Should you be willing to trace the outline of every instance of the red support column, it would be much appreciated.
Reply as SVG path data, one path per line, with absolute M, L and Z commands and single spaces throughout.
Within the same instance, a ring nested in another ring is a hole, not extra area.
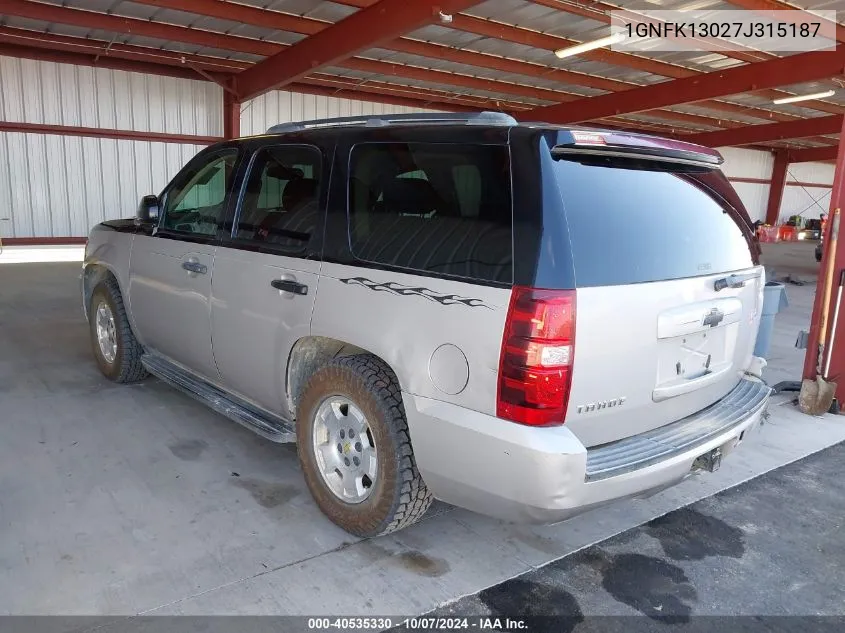
M 777 224 L 786 180 L 788 165 L 788 155 L 786 150 L 777 150 L 775 155 L 767 206 L 766 217 L 766 223 L 773 226 Z
M 840 305 L 840 283 L 845 273 L 845 239 L 839 234 L 845 202 L 845 142 L 840 141 L 838 151 L 827 226 L 824 238 L 825 246 L 816 291 L 803 374 L 804 378 L 813 379 L 818 375 L 838 383 L 836 395 L 840 403 L 845 402 L 845 313 L 845 306 Z M 845 124 L 841 133 L 845 136 Z
M 224 89 L 223 106 L 223 118 L 224 138 L 228 140 L 240 137 L 240 117 L 241 103 L 237 101 L 235 95 Z

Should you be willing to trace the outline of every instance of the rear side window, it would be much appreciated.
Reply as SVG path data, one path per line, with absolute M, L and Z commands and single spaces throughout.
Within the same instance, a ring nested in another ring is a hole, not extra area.
M 684 175 L 668 172 L 582 164 L 567 160 L 558 160 L 555 164 L 555 175 L 567 215 L 577 286 L 582 287 L 616 285 L 686 278 L 747 268 L 754 265 L 748 242 L 734 217 L 716 200 Z
M 352 151 L 349 193 L 350 244 L 353 255 L 361 260 L 425 272 L 492 282 L 512 283 L 512 215 L 509 154 L 506 146 L 409 143 L 368 143 L 355 146 Z

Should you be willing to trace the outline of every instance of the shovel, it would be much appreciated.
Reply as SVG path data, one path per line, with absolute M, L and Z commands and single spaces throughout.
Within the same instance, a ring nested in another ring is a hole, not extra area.
M 799 395 L 799 407 L 803 413 L 816 416 L 822 415 L 830 410 L 837 388 L 837 383 L 827 381 L 818 375 L 815 380 L 806 379 L 802 381 L 801 389 Z

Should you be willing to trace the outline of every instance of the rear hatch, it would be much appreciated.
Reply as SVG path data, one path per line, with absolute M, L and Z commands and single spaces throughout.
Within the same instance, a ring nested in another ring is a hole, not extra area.
M 736 386 L 750 361 L 758 326 L 764 280 L 751 223 L 737 196 L 717 167 L 722 159 L 715 151 L 680 142 L 617 133 L 561 132 L 553 150 L 554 174 L 565 211 L 571 247 L 577 295 L 575 353 L 566 424 L 586 446 L 600 445 L 647 431 L 695 413 L 722 398 Z

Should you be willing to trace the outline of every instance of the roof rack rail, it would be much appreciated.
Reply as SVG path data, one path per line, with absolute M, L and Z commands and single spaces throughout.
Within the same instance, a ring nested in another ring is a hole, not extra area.
M 501 112 L 484 111 L 475 113 L 422 113 L 387 115 L 366 115 L 320 119 L 297 122 L 285 123 L 272 126 L 267 130 L 267 134 L 279 134 L 317 128 L 362 125 L 369 127 L 381 127 L 396 123 L 462 123 L 470 125 L 496 125 L 509 126 L 516 125 L 517 121 L 512 116 Z

